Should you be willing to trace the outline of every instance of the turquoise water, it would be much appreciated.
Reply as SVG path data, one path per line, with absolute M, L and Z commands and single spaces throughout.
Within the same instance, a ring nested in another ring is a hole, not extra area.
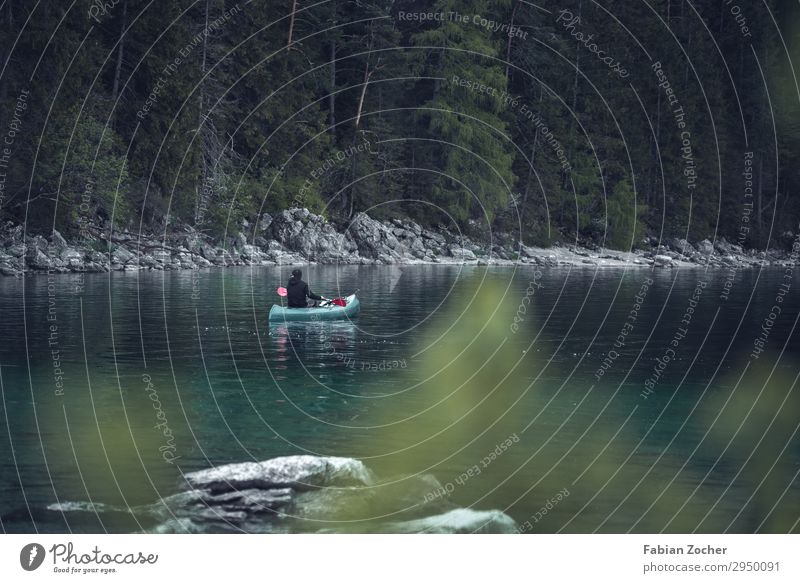
M 54 502 L 86 501 L 135 506 L 174 492 L 181 473 L 217 464 L 301 453 L 357 457 L 384 476 L 397 472 L 397 454 L 411 438 L 429 470 L 444 484 L 455 484 L 450 497 L 459 505 L 503 509 L 532 532 L 797 530 L 800 507 L 796 477 L 800 465 L 793 381 L 798 372 L 797 347 L 791 335 L 798 316 L 798 277 L 793 277 L 758 359 L 749 357 L 785 277 L 782 269 L 738 272 L 727 300 L 720 297 L 728 274 L 700 269 L 679 271 L 497 268 L 434 266 L 313 266 L 304 268 L 313 290 L 331 297 L 359 290 L 363 312 L 353 321 L 268 326 L 266 315 L 291 268 L 237 268 L 225 270 L 42 276 L 0 280 L 3 340 L 0 346 L 2 381 L 0 516 L 6 532 L 136 530 L 129 517 L 47 511 Z M 440 404 L 430 402 L 450 377 L 429 381 L 440 357 L 465 342 L 465 322 L 493 324 L 495 343 L 482 346 L 465 366 L 484 376 L 502 352 L 504 360 L 490 373 L 517 392 L 506 415 L 470 421 L 466 431 L 492 430 L 461 452 L 442 436 L 419 445 L 411 418 Z M 478 284 L 507 302 L 518 323 L 473 302 Z M 520 439 L 492 459 L 493 446 L 512 433 Z M 475 464 L 481 476 L 455 480 Z M 706 283 L 686 321 L 699 280 Z M 625 329 L 613 359 L 608 355 Z M 657 371 L 666 354 L 671 361 Z

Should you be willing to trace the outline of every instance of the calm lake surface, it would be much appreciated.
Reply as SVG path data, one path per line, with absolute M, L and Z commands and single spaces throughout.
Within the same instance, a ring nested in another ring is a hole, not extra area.
M 776 301 L 785 273 L 775 268 L 738 272 L 726 300 L 720 297 L 728 275 L 723 271 L 549 269 L 431 265 L 427 266 L 311 266 L 303 269 L 312 289 L 329 297 L 358 289 L 363 311 L 353 322 L 268 325 L 267 312 L 292 268 L 241 268 L 198 271 L 63 275 L 0 279 L 2 407 L 0 418 L 0 516 L 4 530 L 14 532 L 136 531 L 138 525 L 119 517 L 47 510 L 55 502 L 80 501 L 130 506 L 154 502 L 175 491 L 181 473 L 219 464 L 306 453 L 360 458 L 380 475 L 395 474 L 394 457 L 416 430 L 402 428 L 410 418 L 448 404 L 434 401 L 451 377 L 430 381 L 443 354 L 457 357 L 470 325 L 488 324 L 496 341 L 469 354 L 488 396 L 495 394 L 488 377 L 512 387 L 515 397 L 495 418 L 470 419 L 466 432 L 490 431 L 472 445 L 442 435 L 416 447 L 434 460 L 423 467 L 452 488 L 451 499 L 461 506 L 502 509 L 533 532 L 787 530 L 800 518 L 797 475 L 800 470 L 796 405 L 797 345 L 791 334 L 798 320 L 800 277 L 790 276 L 791 291 Z M 467 307 L 478 286 L 492 291 L 511 311 L 494 314 L 479 302 Z M 519 439 L 492 458 L 493 445 L 512 434 Z M 766 349 L 757 359 L 750 355 L 760 336 Z M 481 474 L 461 478 L 474 464 Z

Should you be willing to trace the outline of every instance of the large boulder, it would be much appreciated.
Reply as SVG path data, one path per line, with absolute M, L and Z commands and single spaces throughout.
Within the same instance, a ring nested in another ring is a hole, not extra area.
M 708 239 L 704 239 L 704 240 L 696 244 L 697 249 L 702 255 L 709 256 L 714 254 L 714 246 Z
M 24 244 L 15 244 L 8 246 L 7 253 L 11 256 L 15 258 L 22 258 L 25 254 L 26 249 Z
M 478 259 L 471 250 L 460 246 L 456 244 L 448 246 L 448 251 L 449 255 L 457 259 L 464 261 L 470 261 Z
M 724 237 L 721 237 L 715 241 L 714 245 L 714 249 L 724 256 L 728 256 L 737 251 L 733 247 Z
M 258 231 L 261 233 L 265 233 L 269 228 L 273 221 L 273 219 L 271 215 L 267 213 L 263 213 L 260 218 L 258 222 Z
M 325 263 L 347 262 L 352 261 L 357 249 L 355 244 L 346 236 L 337 232 L 329 222 L 322 217 L 311 213 L 306 209 L 295 209 L 279 212 L 272 220 L 271 225 L 272 237 L 285 248 L 298 253 L 310 261 Z
M 84 257 L 82 252 L 70 247 L 65 247 L 60 251 L 59 257 L 64 263 L 67 266 L 71 269 L 78 269 L 82 267 L 84 262 Z
M 670 256 L 664 255 L 657 255 L 653 258 L 654 260 L 654 265 L 657 267 L 673 267 L 673 260 Z
M 233 241 L 233 246 L 237 249 L 241 250 L 248 245 L 247 238 L 244 233 L 240 232 L 239 231 Z
M 203 241 L 202 237 L 198 234 L 194 232 L 191 232 L 185 236 L 183 240 L 183 244 L 186 248 L 188 250 L 193 253 L 197 253 L 200 252 L 203 246 Z
M 24 236 L 24 227 L 21 225 L 14 225 L 11 221 L 7 221 L 0 230 L 0 237 L 6 246 L 18 245 L 22 244 Z
M 410 251 L 398 239 L 394 233 L 392 227 L 371 218 L 364 213 L 359 213 L 349 225 L 347 232 L 362 256 L 380 261 L 385 263 L 396 262 L 409 257 Z
M 47 248 L 46 241 L 42 244 L 38 237 L 34 239 L 32 242 L 25 247 L 25 262 L 27 267 L 31 269 L 44 270 L 48 269 L 52 267 L 52 260 L 43 250 Z
M 60 233 L 59 231 L 54 229 L 52 233 L 51 240 L 51 246 L 59 250 L 66 248 L 68 245 L 66 241 Z
M 111 259 L 113 263 L 124 265 L 130 263 L 135 262 L 136 258 L 136 255 L 128 250 L 124 247 L 118 246 L 112 253 Z
M 694 246 L 685 239 L 679 238 L 673 238 L 667 241 L 667 247 L 672 251 L 678 253 L 682 255 L 690 256 L 695 250 Z
M 299 490 L 325 486 L 369 485 L 372 481 L 372 476 L 362 462 L 350 458 L 324 457 L 304 455 L 275 458 L 261 462 L 247 462 L 226 465 L 190 473 L 184 475 L 187 485 L 195 489 L 205 489 L 214 492 L 224 492 L 254 488 L 268 489 L 289 487 Z

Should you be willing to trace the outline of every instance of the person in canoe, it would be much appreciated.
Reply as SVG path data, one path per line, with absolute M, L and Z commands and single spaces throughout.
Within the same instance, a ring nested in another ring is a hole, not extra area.
M 288 308 L 304 308 L 309 307 L 308 298 L 317 301 L 328 301 L 327 299 L 312 292 L 306 282 L 302 280 L 302 271 L 299 269 L 294 269 L 287 285 Z

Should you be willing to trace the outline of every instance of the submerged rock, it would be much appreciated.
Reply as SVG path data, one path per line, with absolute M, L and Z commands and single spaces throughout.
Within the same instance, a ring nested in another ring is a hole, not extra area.
M 385 527 L 384 532 L 391 533 L 461 534 L 512 534 L 516 532 L 517 526 L 513 519 L 499 510 L 482 511 L 464 508 L 458 508 L 442 514 L 408 521 L 391 523 Z

